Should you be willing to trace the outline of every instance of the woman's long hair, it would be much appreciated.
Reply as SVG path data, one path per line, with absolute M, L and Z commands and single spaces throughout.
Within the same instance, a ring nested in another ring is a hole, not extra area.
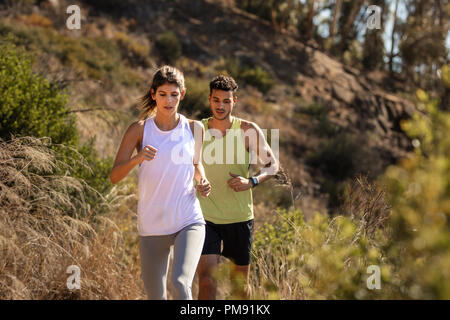
M 165 65 L 158 69 L 155 74 L 152 81 L 151 87 L 145 95 L 139 99 L 139 106 L 141 111 L 139 119 L 144 120 L 153 115 L 155 111 L 156 105 L 156 101 L 152 97 L 152 93 L 156 93 L 158 87 L 167 83 L 176 84 L 180 89 L 180 91 L 184 91 L 185 87 L 184 76 L 182 72 L 176 68 L 168 65 Z

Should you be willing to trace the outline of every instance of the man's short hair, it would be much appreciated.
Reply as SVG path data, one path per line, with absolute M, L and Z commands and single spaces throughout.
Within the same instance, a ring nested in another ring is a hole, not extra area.
M 214 78 L 210 83 L 210 95 L 214 89 L 219 90 L 228 91 L 232 91 L 234 97 L 238 87 L 238 86 L 235 80 L 231 77 L 223 75 L 219 75 Z

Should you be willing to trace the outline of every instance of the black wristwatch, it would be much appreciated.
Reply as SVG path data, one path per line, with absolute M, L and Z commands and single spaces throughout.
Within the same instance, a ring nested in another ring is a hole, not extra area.
M 250 181 L 251 180 L 253 184 L 252 188 L 258 185 L 259 183 L 257 178 L 255 177 L 250 177 Z

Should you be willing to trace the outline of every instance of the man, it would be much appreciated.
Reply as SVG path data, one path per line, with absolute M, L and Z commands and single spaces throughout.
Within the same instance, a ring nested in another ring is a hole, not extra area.
M 206 223 L 206 236 L 201 258 L 197 270 L 199 278 L 199 300 L 215 299 L 217 288 L 213 270 L 218 266 L 220 254 L 233 262 L 230 274 L 232 283 L 237 284 L 238 290 L 233 293 L 239 297 L 250 298 L 249 276 L 251 251 L 253 235 L 253 205 L 252 188 L 275 176 L 279 167 L 278 162 L 266 140 L 262 131 L 255 123 L 231 116 L 237 101 L 236 93 L 238 86 L 233 78 L 221 75 L 213 79 L 210 83 L 210 93 L 208 97 L 213 116 L 202 120 L 205 130 L 205 140 L 203 146 L 203 160 L 206 176 L 210 183 L 212 190 L 208 198 L 198 196 Z M 265 166 L 255 177 L 249 177 L 249 170 L 250 164 L 257 164 L 256 159 Z

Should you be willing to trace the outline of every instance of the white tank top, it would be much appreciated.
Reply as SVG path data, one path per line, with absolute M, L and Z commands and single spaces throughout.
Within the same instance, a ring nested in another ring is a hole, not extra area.
M 196 196 L 196 191 L 193 184 L 194 172 L 193 160 L 194 154 L 194 138 L 187 118 L 180 114 L 179 124 L 174 129 L 167 131 L 161 131 L 154 122 L 154 116 L 145 121 L 141 148 L 149 144 L 158 150 L 154 159 L 150 161 L 143 161 L 140 166 L 138 190 L 138 232 L 140 236 L 161 235 L 172 234 L 191 224 L 198 223 L 205 224 L 199 201 Z

